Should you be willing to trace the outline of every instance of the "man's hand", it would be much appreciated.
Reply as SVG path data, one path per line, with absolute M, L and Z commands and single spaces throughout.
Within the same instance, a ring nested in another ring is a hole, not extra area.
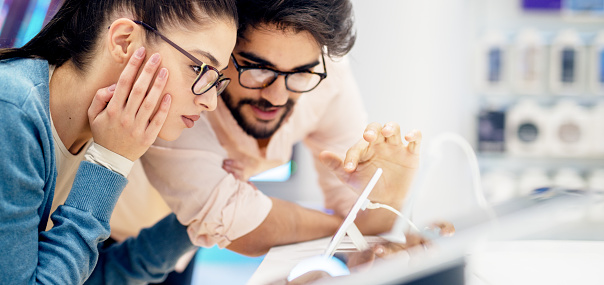
M 420 248 L 419 246 L 423 247 L 423 250 L 428 250 L 431 245 L 431 241 L 425 237 L 419 234 L 410 232 L 405 234 L 406 239 L 406 243 L 386 242 L 382 242 L 374 244 L 368 249 L 364 251 L 349 254 L 346 264 L 352 271 L 355 267 L 364 268 L 370 266 L 376 258 L 384 258 L 402 251 L 408 251 L 414 248 Z M 442 221 L 431 224 L 430 228 L 438 229 L 440 236 L 449 237 L 453 235 L 455 231 L 455 229 L 452 223 L 446 221 Z
M 244 165 L 240 162 L 236 160 L 232 159 L 224 159 L 223 162 L 222 168 L 227 172 L 233 175 L 236 179 L 240 180 L 245 181 L 247 180 L 244 173 L 245 169 Z
M 419 166 L 419 154 L 422 135 L 418 130 L 412 131 L 405 136 L 408 145 L 403 144 L 399 125 L 391 121 L 383 126 L 377 123 L 373 123 L 367 126 L 362 139 L 348 150 L 344 159 L 329 151 L 325 151 L 320 154 L 321 161 L 337 175 L 339 179 L 360 193 L 378 168 L 382 168 L 384 172 L 381 178 L 368 198 L 373 201 L 389 205 L 395 208 L 400 208 L 409 189 L 413 178 Z M 383 213 L 383 210 L 372 210 L 376 213 L 382 212 L 382 216 L 387 217 L 387 221 L 381 220 L 373 220 L 374 225 L 357 223 L 364 234 L 374 234 L 389 230 L 395 218 L 392 214 Z M 363 220 L 367 213 L 362 213 L 359 218 Z M 380 224 L 374 221 L 385 221 Z
M 382 168 L 384 173 L 370 196 L 373 201 L 388 204 L 392 206 L 399 206 L 407 191 L 413 176 L 419 165 L 419 152 L 421 140 L 421 132 L 415 130 L 407 134 L 405 138 L 407 145 L 403 144 L 398 124 L 391 122 L 383 126 L 376 123 L 368 125 L 361 140 L 349 149 L 344 160 L 333 153 L 328 151 L 322 152 L 320 156 L 322 162 L 327 166 L 344 182 L 351 186 L 360 193 L 378 168 Z

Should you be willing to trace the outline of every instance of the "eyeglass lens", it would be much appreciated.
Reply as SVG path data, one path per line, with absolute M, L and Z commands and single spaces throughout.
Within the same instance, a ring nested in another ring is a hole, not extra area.
M 193 90 L 195 94 L 200 94 L 210 89 L 218 79 L 219 75 L 213 70 L 207 68 L 203 68 L 201 72 L 201 74 L 196 81 L 193 87 Z
M 196 81 L 193 86 L 193 93 L 200 95 L 215 86 L 216 88 L 217 95 L 221 94 L 230 82 L 230 78 L 221 78 L 217 72 L 212 69 L 206 68 L 200 72 L 201 74 Z
M 217 91 L 217 95 L 220 95 L 226 88 L 230 82 L 230 79 L 228 78 L 222 78 L 224 79 L 219 79 L 219 80 L 216 86 Z
M 321 76 L 316 74 L 308 73 L 295 73 L 289 75 L 286 79 L 286 83 L 289 88 L 294 91 L 307 91 L 317 86 L 321 80 Z
M 245 87 L 252 88 L 263 88 L 268 86 L 276 80 L 279 74 L 269 69 L 250 69 L 243 71 L 240 75 L 240 84 Z M 297 73 L 293 73 L 286 75 L 286 84 L 287 88 L 293 91 L 303 92 L 311 90 L 318 85 L 321 80 L 321 76 L 317 74 L 302 72 Z

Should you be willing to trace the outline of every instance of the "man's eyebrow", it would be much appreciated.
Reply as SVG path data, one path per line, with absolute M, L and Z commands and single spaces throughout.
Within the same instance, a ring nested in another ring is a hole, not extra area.
M 199 49 L 194 49 L 189 53 L 200 55 L 209 59 L 210 61 L 209 63 L 205 62 L 203 63 L 209 64 L 215 67 L 217 67 L 221 66 L 220 62 L 210 53 Z
M 249 61 L 255 62 L 259 65 L 267 67 L 275 68 L 275 65 L 269 61 L 260 57 L 260 56 L 250 52 L 239 52 L 238 55 Z M 310 69 L 316 66 L 320 63 L 318 59 L 317 61 L 306 64 L 299 66 L 293 68 L 292 71 L 305 71 Z

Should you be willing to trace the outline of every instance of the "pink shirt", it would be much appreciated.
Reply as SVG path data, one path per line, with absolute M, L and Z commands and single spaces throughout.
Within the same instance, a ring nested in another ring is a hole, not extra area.
M 207 247 L 217 244 L 224 248 L 232 241 L 250 232 L 261 224 L 268 214 L 272 206 L 271 200 L 260 191 L 244 181 L 240 181 L 222 169 L 223 159 L 232 158 L 244 163 L 246 175 L 254 175 L 287 162 L 291 159 L 293 145 L 302 140 L 312 153 L 325 199 L 325 208 L 334 210 L 336 214 L 344 217 L 358 196 L 322 165 L 317 156 L 324 150 L 329 150 L 344 156 L 347 149 L 361 139 L 367 118 L 361 98 L 346 59 L 337 62 L 327 61 L 328 77 L 314 90 L 304 94 L 299 98 L 292 113 L 273 136 L 264 152 L 259 149 L 256 140 L 241 129 L 220 98 L 216 110 L 204 114 L 192 129 L 186 129 L 178 140 L 169 142 L 158 139 L 155 144 L 141 159 L 147 177 L 153 187 L 135 182 L 143 179 L 133 179 L 124 192 L 128 194 L 128 188 L 137 188 L 138 192 L 155 187 L 166 203 L 177 215 L 181 223 L 188 225 L 191 239 L 197 245 Z M 112 232 L 122 219 L 116 213 L 112 218 Z M 132 203 L 140 204 L 140 200 L 130 197 L 128 201 L 120 201 L 117 205 Z M 149 216 L 137 210 L 142 219 Z M 139 171 L 133 170 L 133 175 L 140 175 Z M 156 214 L 160 218 L 167 213 Z

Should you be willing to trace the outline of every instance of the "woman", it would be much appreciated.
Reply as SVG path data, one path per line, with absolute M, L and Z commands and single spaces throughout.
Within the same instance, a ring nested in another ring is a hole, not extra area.
M 0 284 L 44 283 L 65 284 L 83 283 L 94 269 L 98 256 L 97 245 L 109 236 L 109 219 L 116 201 L 127 181 L 126 177 L 134 161 L 144 153 L 157 136 L 170 141 L 177 138 L 185 127 L 192 127 L 201 112 L 215 109 L 217 96 L 229 82 L 219 71 L 226 67 L 236 36 L 236 10 L 232 0 L 211 1 L 195 0 L 66 0 L 55 16 L 41 32 L 22 48 L 0 50 L 0 130 L 0 146 L 3 151 L 0 155 L 0 237 Z M 74 185 L 51 216 L 53 227 L 44 232 L 54 197 L 61 197 L 63 185 L 70 185 Z M 56 181 L 57 172 L 69 171 L 69 163 L 86 158 L 75 166 L 73 180 Z M 53 133 L 59 138 L 53 142 Z

